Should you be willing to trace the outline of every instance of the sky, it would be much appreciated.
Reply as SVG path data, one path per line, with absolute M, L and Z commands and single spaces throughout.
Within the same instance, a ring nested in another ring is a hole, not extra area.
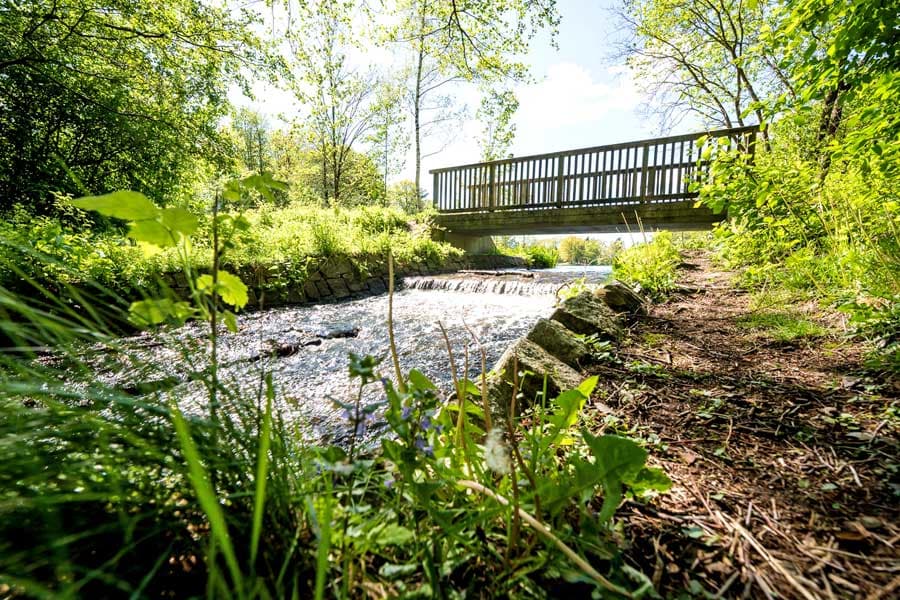
M 537 36 L 525 61 L 530 67 L 535 82 L 514 87 L 521 106 L 515 116 L 516 136 L 510 151 L 514 156 L 520 156 L 615 143 L 690 131 L 692 123 L 686 122 L 672 130 L 661 130 L 656 119 L 640 110 L 644 100 L 624 62 L 615 58 L 618 33 L 616 20 L 610 9 L 617 0 L 558 0 L 557 4 L 561 19 L 557 41 L 558 49 L 552 47 L 548 33 Z M 452 142 L 441 153 L 423 160 L 422 185 L 430 195 L 431 178 L 428 169 L 478 162 L 480 158 L 478 139 L 483 127 L 474 117 L 460 126 Z M 279 115 L 295 115 L 301 110 L 293 103 L 289 94 L 260 86 L 254 100 L 238 97 L 231 98 L 238 104 L 251 106 L 277 121 Z M 479 93 L 473 88 L 458 88 L 458 97 L 469 105 L 469 114 L 474 115 L 479 103 Z M 390 60 L 386 52 L 366 52 L 356 60 L 381 62 Z M 414 179 L 413 155 L 410 151 L 405 169 L 394 180 Z

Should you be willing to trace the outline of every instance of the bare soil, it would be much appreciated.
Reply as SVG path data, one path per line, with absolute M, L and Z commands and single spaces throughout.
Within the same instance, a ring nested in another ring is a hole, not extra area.
M 733 273 L 718 270 L 703 253 L 692 253 L 679 273 L 682 292 L 633 323 L 617 362 L 598 367 L 602 389 L 597 400 L 613 408 L 605 423 L 645 439 L 654 462 L 666 470 L 675 486 L 653 503 L 629 502 L 619 511 L 624 519 L 625 560 L 649 575 L 663 597 L 784 598 L 900 598 L 900 440 L 900 383 L 889 376 L 868 373 L 862 365 L 867 346 L 842 333 L 841 316 L 811 304 L 792 308 L 826 328 L 827 334 L 783 343 L 741 325 L 741 318 L 751 314 L 750 295 L 732 286 Z

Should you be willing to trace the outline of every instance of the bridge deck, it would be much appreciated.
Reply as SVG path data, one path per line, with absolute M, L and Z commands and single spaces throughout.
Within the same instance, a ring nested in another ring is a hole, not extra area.
M 458 233 L 481 235 L 594 231 L 619 231 L 638 214 L 645 226 L 674 229 L 707 227 L 717 219 L 709 210 L 692 208 L 697 193 L 690 190 L 692 183 L 706 176 L 710 157 L 720 150 L 738 144 L 751 150 L 758 126 L 745 127 L 543 154 L 433 170 L 433 196 L 439 212 L 438 223 Z

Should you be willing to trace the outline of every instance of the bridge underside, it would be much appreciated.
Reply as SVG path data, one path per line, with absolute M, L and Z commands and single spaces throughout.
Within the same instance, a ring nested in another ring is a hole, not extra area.
M 552 209 L 544 208 L 532 210 L 500 210 L 489 212 L 464 212 L 439 214 L 436 218 L 436 223 L 447 231 L 443 239 L 454 245 L 470 252 L 481 252 L 490 250 L 490 241 L 483 238 L 496 235 L 527 235 L 581 233 L 622 233 L 659 230 L 682 231 L 708 230 L 723 218 L 704 207 L 694 208 L 694 200 L 679 202 L 637 203 L 579 208 L 568 207 Z

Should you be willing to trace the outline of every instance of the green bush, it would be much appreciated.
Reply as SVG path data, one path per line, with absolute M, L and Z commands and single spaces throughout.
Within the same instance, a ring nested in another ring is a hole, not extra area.
M 654 234 L 652 241 L 632 246 L 619 253 L 613 262 L 613 276 L 622 281 L 633 284 L 637 284 L 646 292 L 656 299 L 662 299 L 675 288 L 677 267 L 681 262 L 681 256 L 674 243 L 671 232 L 663 231 Z
M 501 238 L 495 241 L 496 252 L 503 255 L 519 257 L 525 260 L 527 266 L 531 268 L 552 268 L 556 266 L 560 258 L 559 253 L 555 246 L 544 244 L 540 244 L 520 245 L 516 246 L 508 245 L 504 239 Z

